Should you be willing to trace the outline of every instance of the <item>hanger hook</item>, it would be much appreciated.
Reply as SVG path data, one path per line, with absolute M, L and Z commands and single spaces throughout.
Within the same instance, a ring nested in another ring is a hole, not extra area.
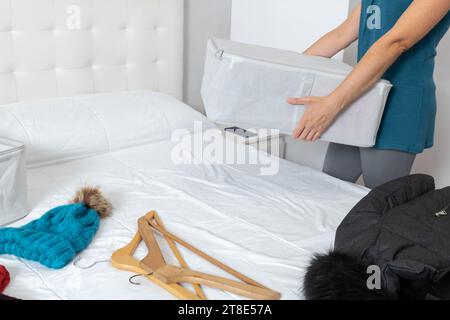
M 145 274 L 147 275 L 141 274 L 137 274 L 129 278 L 129 283 L 133 285 L 141 285 L 141 283 L 136 282 L 133 280 L 139 277 L 146 277 L 151 276 L 154 274 L 152 273 L 148 274 Z
M 73 262 L 73 266 L 79 269 L 86 270 L 90 269 L 97 265 L 97 264 L 109 262 L 109 260 L 104 260 L 92 262 L 90 265 L 84 266 L 80 266 L 79 263 L 82 259 L 82 258 L 83 257 L 79 256 L 75 258 Z

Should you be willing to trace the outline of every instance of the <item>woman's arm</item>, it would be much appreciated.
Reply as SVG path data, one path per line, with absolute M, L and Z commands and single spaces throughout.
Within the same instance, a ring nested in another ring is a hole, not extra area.
M 345 22 L 344 22 L 339 26 L 325 35 L 316 42 L 303 53 L 309 55 L 320 56 L 328 58 L 332 57 L 342 50 L 346 48 L 351 44 L 358 39 L 359 29 L 359 25 L 361 10 L 361 3 L 355 9 Z
M 294 132 L 292 137 L 303 140 L 315 141 L 324 133 L 333 122 L 338 114 L 376 84 L 387 70 L 399 57 L 427 35 L 445 16 L 450 11 L 450 0 L 414 0 L 393 28 L 373 45 L 355 68 L 337 89 L 328 96 L 320 97 L 290 98 L 288 102 L 295 105 L 306 105 L 305 113 Z

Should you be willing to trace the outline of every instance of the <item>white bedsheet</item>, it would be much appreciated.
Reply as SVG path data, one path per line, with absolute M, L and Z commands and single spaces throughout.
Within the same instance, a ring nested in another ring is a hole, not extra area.
M 340 181 L 313 170 L 282 160 L 279 174 L 274 176 L 259 176 L 257 167 L 251 166 L 207 165 L 175 166 L 168 160 L 172 146 L 169 140 L 75 161 L 29 170 L 29 194 L 32 213 L 26 218 L 13 225 L 18 226 L 37 218 L 51 208 L 65 203 L 79 187 L 85 184 L 100 185 L 115 207 L 113 217 L 103 221 L 100 229 L 92 244 L 82 254 L 80 265 L 88 265 L 92 262 L 109 259 L 113 251 L 127 244 L 136 232 L 136 220 L 152 209 L 156 209 L 170 231 L 236 269 L 282 294 L 282 299 L 301 299 L 301 280 L 312 253 L 326 251 L 332 247 L 335 230 L 348 211 L 368 192 L 365 188 Z M 141 279 L 142 286 L 129 285 L 128 279 L 132 274 L 114 269 L 109 263 L 100 263 L 87 271 L 71 265 L 59 271 L 50 270 L 38 264 L 8 256 L 0 256 L 0 263 L 8 267 L 12 280 L 5 294 L 24 299 L 174 299 L 171 295 L 147 280 Z M 219 275 L 225 275 L 192 254 L 182 250 L 190 265 L 194 269 Z M 205 291 L 209 299 L 237 299 L 241 297 L 207 287 Z M 163 246 L 163 251 L 168 254 L 167 246 Z M 141 247 L 139 255 L 144 253 Z

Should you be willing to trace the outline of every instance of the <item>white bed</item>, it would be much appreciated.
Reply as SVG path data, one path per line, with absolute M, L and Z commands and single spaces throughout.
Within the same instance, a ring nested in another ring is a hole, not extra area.
M 128 243 L 136 231 L 136 219 L 153 209 L 158 211 L 169 230 L 218 259 L 282 294 L 282 299 L 302 299 L 301 284 L 305 269 L 313 253 L 326 251 L 332 246 L 335 230 L 346 214 L 367 192 L 365 188 L 340 181 L 308 168 L 274 158 L 269 161 L 280 161 L 280 172 L 273 176 L 260 176 L 260 166 L 204 164 L 175 166 L 170 159 L 173 146 L 170 137 L 173 130 L 183 128 L 189 130 L 195 121 L 201 121 L 206 129 L 212 126 L 203 116 L 168 96 L 147 90 L 158 90 L 176 97 L 181 97 L 182 69 L 182 0 L 95 0 L 90 1 L 0 0 L 0 49 L 9 49 L 13 42 L 15 50 L 0 59 L 0 82 L 4 89 L 0 94 L 0 103 L 12 103 L 0 107 L 0 135 L 24 141 L 27 145 L 29 205 L 32 210 L 30 216 L 13 224 L 17 227 L 37 218 L 51 208 L 65 203 L 79 187 L 88 184 L 100 185 L 114 206 L 113 216 L 103 222 L 92 244 L 82 253 L 79 266 L 85 266 L 97 261 L 108 260 L 112 252 Z M 172 299 L 171 295 L 144 279 L 141 286 L 133 286 L 127 281 L 132 274 L 116 270 L 106 261 L 87 270 L 71 265 L 59 271 L 50 270 L 35 263 L 9 256 L 0 256 L 0 263 L 10 270 L 12 281 L 5 294 L 24 299 Z M 63 33 L 64 25 L 58 18 L 68 3 L 80 6 L 88 15 L 81 30 Z M 67 37 L 74 37 L 86 45 L 75 54 L 57 55 L 48 60 L 48 50 Z M 161 45 L 156 45 L 152 55 L 138 55 L 148 47 L 134 46 L 127 34 L 139 35 L 141 41 L 148 41 L 149 31 Z M 192 268 L 220 275 L 216 269 L 190 253 L 183 251 Z M 101 54 L 111 49 L 111 40 L 105 41 L 113 34 L 123 40 L 128 51 L 119 50 L 111 57 Z M 205 289 L 209 299 L 234 299 L 240 297 L 213 289 Z M 116 91 L 116 93 L 53 99 L 59 97 Z M 103 19 L 104 5 L 108 5 L 108 19 Z M 34 12 L 32 20 L 22 12 Z M 36 37 L 43 41 L 24 41 Z
M 27 141 L 29 165 L 35 168 L 28 170 L 30 207 L 34 209 L 27 218 L 14 224 L 18 226 L 37 218 L 51 208 L 65 203 L 78 188 L 86 184 L 100 185 L 115 207 L 112 218 L 105 220 L 92 245 L 82 254 L 79 266 L 71 265 L 60 271 L 49 270 L 37 264 L 8 256 L 0 256 L 0 263 L 8 267 L 12 275 L 12 284 L 5 293 L 25 299 L 170 299 L 170 295 L 149 282 L 139 286 L 130 285 L 128 279 L 131 274 L 113 269 L 109 263 L 101 263 L 88 270 L 78 268 L 99 261 L 108 260 L 112 252 L 128 243 L 136 231 L 136 219 L 155 208 L 171 231 L 213 256 L 281 293 L 284 300 L 302 298 L 300 290 L 305 267 L 314 252 L 324 252 L 332 246 L 335 230 L 345 215 L 367 192 L 364 188 L 337 180 L 314 170 L 272 157 L 268 161 L 281 161 L 279 174 L 271 176 L 261 176 L 261 165 L 218 165 L 205 163 L 196 165 L 175 165 L 171 160 L 171 153 L 176 142 L 172 142 L 170 135 L 177 128 L 189 129 L 194 121 L 202 121 L 205 128 L 213 126 L 204 117 L 187 106 L 166 95 L 144 91 L 126 92 L 12 104 L 0 109 L 1 119 L 13 119 L 0 132 L 14 132 L 13 138 Z M 192 268 L 213 273 L 217 270 L 191 254 L 184 252 Z M 239 298 L 218 290 L 206 290 L 209 299 Z M 145 113 L 152 127 L 136 120 Z M 121 105 L 128 103 L 126 117 L 118 118 L 123 114 Z M 135 144 L 139 137 L 149 137 Z M 74 125 L 64 132 L 59 129 Z M 201 130 L 189 135 L 202 135 Z M 60 110 L 62 115 L 51 111 Z M 133 123 L 133 130 L 128 130 Z

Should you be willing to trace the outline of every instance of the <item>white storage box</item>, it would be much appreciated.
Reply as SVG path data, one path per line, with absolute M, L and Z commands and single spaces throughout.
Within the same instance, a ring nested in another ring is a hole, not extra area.
M 244 44 L 220 39 L 213 39 L 208 42 L 207 54 L 202 89 L 202 96 L 208 118 L 219 123 L 242 126 L 248 128 L 260 128 L 279 129 L 282 134 L 291 134 L 304 112 L 304 106 L 292 106 L 286 102 L 288 97 L 323 96 L 330 94 L 342 82 L 352 69 L 349 65 L 335 60 L 305 55 L 293 52 Z M 344 111 L 321 138 L 326 141 L 369 148 L 374 145 L 391 85 L 388 81 L 382 80 L 371 90 Z
M 25 149 L 23 144 L 13 141 L 0 138 L 0 227 L 20 219 L 28 214 L 27 205 L 27 191 L 26 178 L 25 155 Z

